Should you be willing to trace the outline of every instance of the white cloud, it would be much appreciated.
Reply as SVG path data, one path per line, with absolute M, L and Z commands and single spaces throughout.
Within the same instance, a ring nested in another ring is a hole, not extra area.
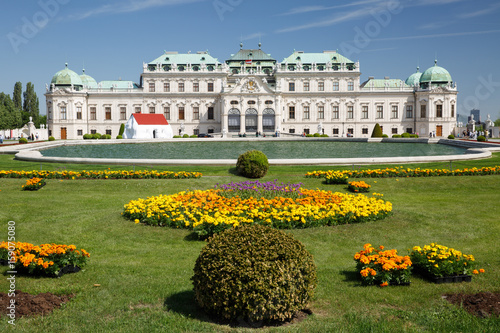
M 70 19 L 76 20 L 80 20 L 88 18 L 97 15 L 113 13 L 113 14 L 120 13 L 128 13 L 145 10 L 150 8 L 177 5 L 202 1 L 205 1 L 203 0 L 137 0 L 130 0 L 126 1 L 120 1 L 113 4 L 107 4 L 89 11 L 83 13 L 70 16 Z
M 361 1 L 353 2 L 342 5 L 328 6 L 308 6 L 293 8 L 291 9 L 287 12 L 280 14 L 280 16 L 292 15 L 308 13 L 308 12 L 323 11 L 327 10 L 343 8 L 356 6 L 369 4 L 372 3 L 378 3 L 383 2 L 380 0 L 363 0 Z
M 473 12 L 467 13 L 462 14 L 457 17 L 461 18 L 469 18 L 481 16 L 493 13 L 494 12 L 500 8 L 500 3 L 495 3 L 497 4 L 492 4 L 487 8 Z
M 259 33 L 248 34 L 250 35 L 242 36 L 241 39 L 243 41 L 250 40 L 254 39 L 259 38 L 266 35 L 265 33 L 257 32 Z

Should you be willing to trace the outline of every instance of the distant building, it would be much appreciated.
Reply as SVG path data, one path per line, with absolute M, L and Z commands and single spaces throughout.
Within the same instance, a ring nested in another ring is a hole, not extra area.
M 472 109 L 470 112 L 470 116 L 468 118 L 468 121 L 470 121 L 472 117 L 471 116 L 473 116 L 473 118 L 476 124 L 480 124 L 481 123 L 480 110 L 476 109 Z
M 167 138 L 165 139 L 173 138 L 173 133 L 171 127 L 162 114 L 147 114 L 134 113 L 130 117 L 125 126 L 123 137 L 125 139 L 144 139 Z
M 262 50 L 260 43 L 258 49 L 240 49 L 227 60 L 221 63 L 207 52 L 180 54 L 176 52 L 165 52 L 149 63 L 144 63 L 139 83 L 128 81 L 103 81 L 99 83 L 85 73 L 78 75 L 67 67 L 54 75 L 46 93 L 48 127 L 51 135 L 58 139 L 81 139 L 85 133 L 118 134 L 120 124 L 125 123 L 135 113 L 162 114 L 171 126 L 174 134 L 188 134 L 211 133 L 225 137 L 237 136 L 244 133 L 251 135 L 258 132 L 270 135 L 278 132 L 282 134 L 323 133 L 335 137 L 370 137 L 376 122 L 382 127 L 383 133 L 389 136 L 406 132 L 427 136 L 433 132 L 439 137 L 451 135 L 456 123 L 457 88 L 447 70 L 435 64 L 420 74 L 419 69 L 405 80 L 369 77 L 365 82 L 361 82 L 360 65 L 334 51 L 311 53 L 295 51 L 280 63 Z

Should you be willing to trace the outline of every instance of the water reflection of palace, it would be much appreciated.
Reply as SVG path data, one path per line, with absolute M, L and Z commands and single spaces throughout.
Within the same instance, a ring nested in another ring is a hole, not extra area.
M 380 123 L 384 134 L 390 136 L 407 132 L 426 136 L 433 132 L 438 136 L 446 136 L 452 133 L 456 120 L 457 89 L 449 73 L 436 64 L 422 73 L 418 70 L 405 80 L 369 77 L 366 81 L 360 83 L 360 65 L 334 51 L 319 53 L 294 52 L 280 63 L 262 50 L 260 43 L 258 49 L 244 49 L 242 44 L 238 52 L 222 63 L 207 52 L 188 53 L 166 52 L 152 61 L 144 64 L 139 84 L 129 81 L 97 81 L 83 71 L 82 76 L 66 67 L 54 75 L 46 93 L 49 134 L 59 139 L 80 139 L 87 133 L 118 135 L 120 125 L 128 120 L 132 113 L 162 113 L 171 125 L 175 135 L 209 133 L 229 137 L 240 134 L 253 135 L 260 133 L 268 135 L 314 133 L 336 136 L 369 137 L 376 123 Z

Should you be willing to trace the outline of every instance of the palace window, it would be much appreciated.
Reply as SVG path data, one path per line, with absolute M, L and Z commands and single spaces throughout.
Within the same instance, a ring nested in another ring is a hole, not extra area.
M 199 107 L 193 107 L 193 119 L 195 120 L 199 120 Z
M 318 91 L 324 91 L 324 83 L 325 82 L 322 81 L 318 82 Z
M 335 119 L 339 119 L 339 106 L 333 106 L 332 111 L 332 118 Z
M 180 92 L 184 92 L 184 84 L 185 83 L 181 82 L 179 83 L 178 84 L 178 91 Z
M 195 92 L 199 92 L 199 84 L 198 82 L 194 82 L 193 85 L 193 91 Z
M 149 112 L 150 114 L 154 114 L 155 112 L 155 106 L 150 106 L 149 108 Z
M 257 103 L 255 101 L 251 100 L 247 102 L 249 103 L 247 104 L 251 105 L 255 105 Z
M 149 92 L 155 92 L 155 84 L 154 82 L 150 82 L 149 85 Z
M 289 133 L 292 134 L 296 133 L 295 132 L 295 129 L 289 129 Z
M 420 116 L 422 118 L 426 118 L 426 105 L 421 105 Z
M 347 119 L 353 119 L 354 117 L 354 107 L 352 106 L 348 106 L 347 109 Z
M 210 120 L 214 120 L 214 107 L 208 107 L 207 112 L 207 118 Z
M 201 134 L 199 132 L 199 129 L 194 129 L 193 132 L 194 136 L 195 135 Z
M 83 134 L 83 130 L 82 129 L 78 129 L 77 131 L 77 135 L 80 136 L 84 135 Z
M 273 103 L 273 101 L 271 100 L 266 100 L 265 103 L 267 105 L 272 105 Z
M 443 107 L 440 103 L 439 105 L 436 105 L 436 117 L 438 118 L 442 118 L 443 114 Z
M 111 107 L 105 107 L 105 120 L 111 120 Z
M 310 90 L 310 86 L 309 82 L 304 82 L 304 91 L 308 91 Z
M 362 134 L 366 134 L 364 135 L 368 134 L 368 128 L 362 128 Z
M 349 128 L 348 127 L 347 132 L 350 136 L 353 136 L 354 134 L 354 129 L 353 128 Z
M 52 108 L 50 107 L 49 106 L 47 110 L 48 114 L 48 119 L 52 119 Z
M 183 107 L 179 107 L 178 110 L 179 113 L 178 118 L 180 120 L 185 120 L 185 108 Z
M 396 105 L 392 105 L 391 108 L 391 118 L 398 118 L 398 106 Z
M 61 106 L 60 109 L 60 119 L 62 120 L 66 120 L 67 118 L 67 111 L 66 106 Z
M 107 135 L 111 135 L 112 134 L 112 130 L 110 129 L 106 129 L 105 134 Z
M 289 91 L 295 91 L 295 83 L 293 82 L 289 82 Z
M 78 119 L 82 119 L 82 107 L 76 107 L 76 118 Z
M 377 109 L 377 114 L 376 118 L 380 119 L 383 118 L 383 107 L 382 105 L 378 105 L 376 109 Z
M 141 112 L 141 107 L 135 107 L 135 113 L 141 113 L 142 111 Z
M 453 103 L 451 106 L 451 117 L 454 118 L 455 116 L 455 106 Z
M 164 83 L 164 92 L 170 92 L 170 83 Z
M 90 107 L 90 120 L 95 120 L 97 119 L 96 114 L 96 107 Z
M 413 118 L 413 106 L 411 105 L 407 105 L 406 108 L 406 118 Z
M 324 119 L 324 106 L 318 106 L 318 119 Z
M 304 110 L 302 111 L 304 111 L 303 118 L 306 119 L 310 119 L 310 110 L 309 106 L 304 106 Z
M 333 128 L 333 132 L 332 133 L 333 135 L 337 135 L 338 137 L 339 133 L 339 129 L 337 128 Z
M 289 109 L 289 119 L 295 119 L 295 108 L 294 106 L 290 106 Z
M 238 101 L 234 100 L 233 100 L 229 103 L 232 105 L 237 105 L 240 103 Z
M 96 134 L 97 132 L 97 130 L 96 129 L 92 129 L 90 132 L 90 134 Z
M 170 120 L 170 108 L 169 106 L 165 106 L 164 109 L 164 115 L 166 120 Z
M 392 128 L 392 134 L 398 134 L 398 129 L 396 128 Z
M 310 129 L 306 128 L 303 130 L 303 133 L 307 135 L 308 134 L 310 134 Z
M 348 82 L 348 91 L 354 91 L 354 83 L 352 82 Z
M 334 81 L 333 84 L 333 91 L 339 91 L 339 83 L 338 81 Z
M 362 119 L 368 119 L 368 107 L 367 105 L 363 105 L 362 108 Z
M 214 84 L 213 82 L 209 82 L 208 85 L 208 92 L 213 92 L 214 90 Z
M 126 120 L 126 107 L 120 107 L 120 120 Z

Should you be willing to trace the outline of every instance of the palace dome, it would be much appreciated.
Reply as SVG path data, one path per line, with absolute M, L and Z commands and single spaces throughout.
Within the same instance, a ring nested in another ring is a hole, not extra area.
M 430 83 L 435 84 L 447 84 L 452 82 L 452 78 L 448 71 L 442 67 L 438 66 L 437 65 L 437 59 L 434 66 L 428 69 L 421 75 L 420 80 L 420 84 L 427 85 Z
M 83 86 L 90 88 L 98 88 L 98 85 L 96 81 L 93 77 L 90 76 L 85 74 L 85 69 L 83 69 L 83 72 L 81 76 L 80 74 L 80 78 L 83 84 Z
M 422 73 L 419 72 L 419 67 L 417 67 L 417 71 L 409 76 L 406 80 L 405 83 L 407 85 L 413 87 L 418 84 L 419 84 Z
M 69 69 L 67 63 L 65 65 L 65 69 L 62 70 L 56 73 L 53 77 L 50 84 L 54 84 L 56 86 L 70 86 L 72 85 L 76 87 L 77 86 L 83 87 L 83 83 L 82 80 L 79 75 L 75 72 Z

